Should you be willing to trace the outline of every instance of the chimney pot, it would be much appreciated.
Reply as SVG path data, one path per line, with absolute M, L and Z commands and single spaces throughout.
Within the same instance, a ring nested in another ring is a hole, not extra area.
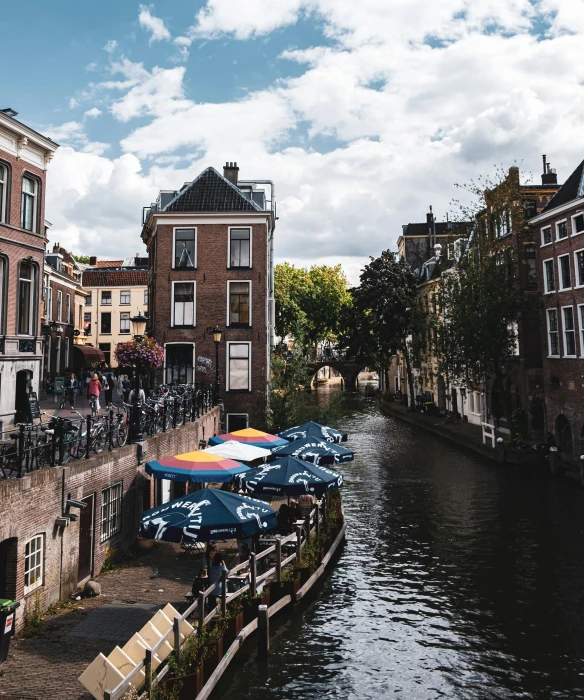
M 89 261 L 89 265 L 91 266 L 95 266 L 97 263 L 97 257 L 95 256 L 90 256 Z
M 228 180 L 237 187 L 238 181 L 238 174 L 239 168 L 237 167 L 237 163 L 231 162 L 226 162 L 223 175 Z

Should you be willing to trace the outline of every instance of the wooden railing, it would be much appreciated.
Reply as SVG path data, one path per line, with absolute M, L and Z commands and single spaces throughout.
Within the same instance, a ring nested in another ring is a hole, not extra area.
M 155 671 L 153 667 L 153 661 L 158 651 L 168 643 L 172 644 L 175 660 L 180 661 L 181 650 L 188 637 L 181 642 L 180 624 L 197 614 L 198 625 L 194 633 L 201 635 L 210 621 L 220 614 L 226 615 L 229 604 L 249 591 L 253 598 L 267 581 L 271 579 L 280 583 L 283 570 L 292 563 L 300 560 L 304 547 L 310 543 L 312 537 L 318 537 L 327 514 L 326 498 L 319 502 L 302 523 L 296 523 L 294 533 L 282 538 L 277 537 L 260 539 L 260 544 L 268 546 L 258 553 L 251 553 L 249 562 L 242 563 L 223 573 L 221 581 L 221 594 L 219 603 L 205 615 L 207 600 L 212 594 L 219 582 L 215 582 L 205 590 L 200 592 L 198 598 L 180 615 L 173 620 L 173 627 L 161 637 L 159 641 L 150 648 L 146 648 L 144 657 L 116 688 L 104 691 L 104 700 L 118 700 L 124 696 L 132 686 L 139 686 L 140 673 L 145 672 L 144 692 L 140 698 L 147 698 L 149 689 L 156 687 L 165 677 L 170 667 L 165 659 Z M 226 585 L 229 578 L 249 567 L 250 582 L 228 595 Z M 270 555 L 275 555 L 275 564 L 258 576 L 258 563 Z M 286 602 L 280 601 L 272 607 L 279 609 L 290 602 L 290 596 L 285 596 Z M 308 581 L 316 580 L 326 564 L 322 564 Z M 253 632 L 257 627 L 257 618 L 249 627 L 253 627 L 246 634 Z M 285 549 L 292 546 L 295 551 L 286 555 Z M 278 611 L 270 609 L 270 615 Z M 305 584 L 299 593 L 308 586 Z M 327 563 L 331 556 L 325 558 Z

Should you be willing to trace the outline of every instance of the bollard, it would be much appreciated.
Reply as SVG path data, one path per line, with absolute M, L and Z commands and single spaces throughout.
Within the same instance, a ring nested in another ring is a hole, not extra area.
M 163 399 L 161 407 L 162 421 L 162 431 L 166 433 L 166 399 Z
M 579 459 L 580 477 L 580 484 L 584 489 L 584 455 L 581 455 Z
M 86 418 L 87 422 L 86 445 L 86 450 L 85 459 L 89 459 L 90 455 L 91 435 L 91 429 L 92 417 L 89 413 Z
M 267 605 L 258 605 L 258 659 L 266 659 L 269 653 L 269 618 Z
M 559 467 L 558 453 L 557 447 L 551 446 L 549 454 L 550 468 L 550 473 L 555 476 L 558 472 Z
M 498 437 L 496 440 L 497 458 L 498 462 L 501 464 L 505 463 L 506 459 L 504 441 L 502 437 Z
M 109 447 L 108 451 L 112 452 L 113 448 L 113 434 L 114 414 L 114 410 L 111 406 L 109 414 L 109 423 L 108 427 L 109 439 Z

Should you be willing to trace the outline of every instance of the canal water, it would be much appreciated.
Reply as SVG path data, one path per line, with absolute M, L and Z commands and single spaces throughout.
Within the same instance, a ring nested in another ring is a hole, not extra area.
M 338 563 L 319 586 L 311 602 L 275 625 L 269 663 L 257 664 L 252 642 L 235 659 L 212 697 L 246 700 L 329 698 L 394 698 L 420 700 L 455 698 L 479 700 L 518 698 L 584 698 L 584 535 L 583 530 L 584 494 L 573 481 L 556 481 L 522 471 L 509 471 L 384 414 L 373 396 L 354 395 L 335 400 L 335 424 L 349 432 L 349 446 L 356 451 L 356 461 L 342 466 L 345 482 L 343 497 L 348 526 L 347 543 Z

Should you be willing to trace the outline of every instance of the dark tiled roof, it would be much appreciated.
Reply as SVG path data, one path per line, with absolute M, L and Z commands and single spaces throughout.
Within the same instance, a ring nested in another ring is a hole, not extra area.
M 436 236 L 442 236 L 453 235 L 462 236 L 466 235 L 470 229 L 470 224 L 466 222 L 436 222 L 435 224 Z M 403 235 L 410 236 L 429 235 L 429 225 L 427 221 L 423 223 L 409 223 L 403 227 Z
M 148 278 L 148 270 L 125 269 L 127 270 L 120 270 L 111 271 L 103 270 L 88 270 L 84 271 L 82 281 L 84 287 L 117 287 L 146 286 Z
M 558 190 L 543 209 L 541 213 L 544 213 L 584 196 L 584 162 L 583 160 L 562 186 Z
M 213 168 L 209 167 L 202 173 L 173 200 L 165 207 L 164 211 L 173 212 L 195 212 L 262 211 L 262 209 L 243 195 L 241 191 Z

